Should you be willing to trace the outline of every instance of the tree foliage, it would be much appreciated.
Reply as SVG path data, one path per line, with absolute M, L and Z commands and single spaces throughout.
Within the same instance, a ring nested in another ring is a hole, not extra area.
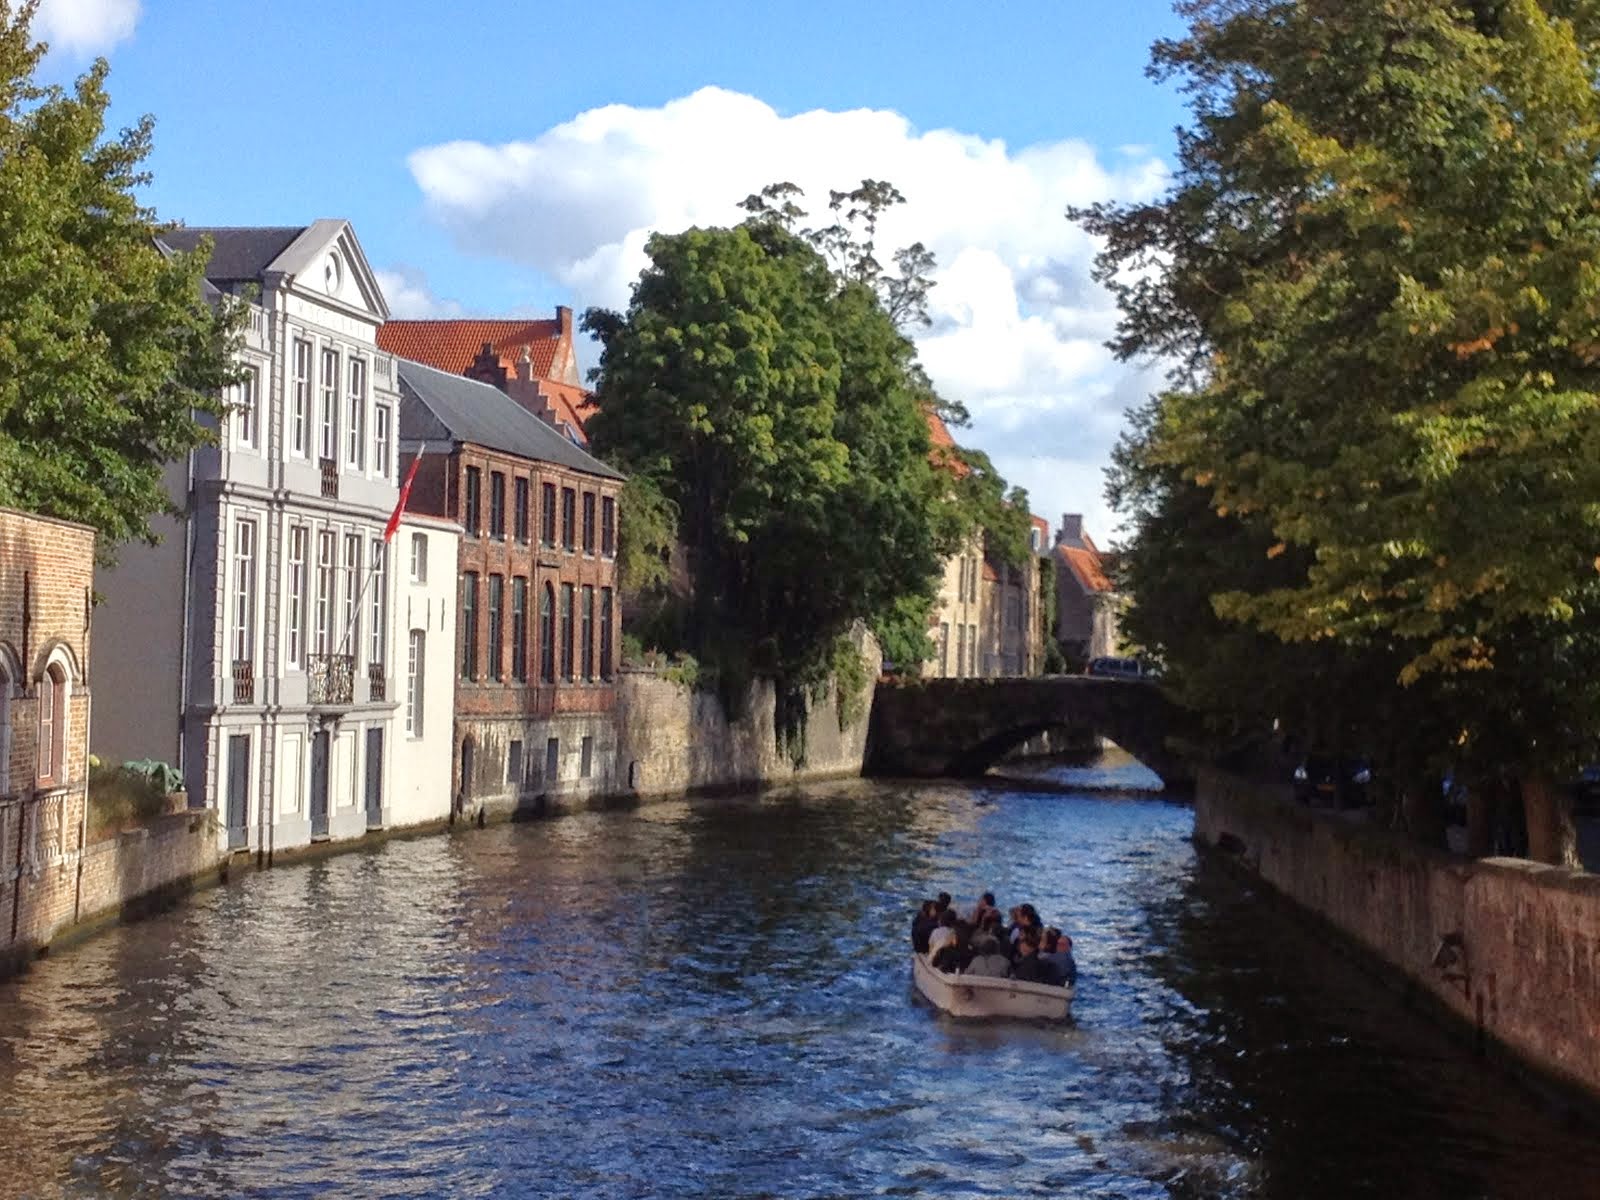
M 68 90 L 34 81 L 44 48 L 29 36 L 34 5 L 0 1 L 0 503 L 83 522 L 98 529 L 103 557 L 118 544 L 151 537 L 149 517 L 171 506 L 161 484 L 164 466 L 208 438 L 206 420 L 222 416 L 222 390 L 233 378 L 238 316 L 202 302 L 201 281 L 208 248 L 166 257 L 153 240 L 165 228 L 134 198 L 151 145 L 152 123 L 148 117 L 114 138 L 105 138 L 107 64 L 100 60 Z
M 650 261 L 624 314 L 590 311 L 583 322 L 603 343 L 590 430 L 596 448 L 653 485 L 676 512 L 692 580 L 686 631 L 689 647 L 734 686 L 753 675 L 775 678 L 789 701 L 826 675 L 840 640 L 858 620 L 875 629 L 898 662 L 920 662 L 928 654 L 927 622 L 943 561 L 974 528 L 973 496 L 1004 488 L 991 471 L 967 484 L 931 463 L 926 411 L 934 395 L 896 318 L 916 317 L 928 285 L 915 280 L 928 264 L 916 256 L 901 259 L 901 273 L 886 281 L 869 240 L 882 205 L 899 200 L 892 187 L 867 181 L 856 193 L 833 193 L 833 226 L 805 231 L 798 189 L 780 184 L 747 201 L 750 218 L 739 226 L 654 236 L 646 247 Z
M 1188 0 L 1189 36 L 1155 46 L 1153 73 L 1181 81 L 1194 108 L 1171 191 L 1154 204 L 1096 207 L 1073 214 L 1106 242 L 1097 270 L 1122 304 L 1118 353 L 1176 363 L 1171 387 L 1141 417 L 1119 451 L 1111 492 L 1134 521 L 1123 581 L 1138 597 L 1129 628 L 1159 650 L 1195 697 L 1247 722 L 1296 709 L 1275 678 L 1332 698 L 1304 721 L 1339 726 L 1346 706 L 1370 739 L 1405 722 L 1436 758 L 1492 743 L 1515 761 L 1576 755 L 1593 722 L 1555 681 L 1593 678 L 1593 600 L 1600 559 L 1600 205 L 1596 171 L 1600 145 L 1600 9 L 1579 0 L 1448 5 L 1420 0 Z

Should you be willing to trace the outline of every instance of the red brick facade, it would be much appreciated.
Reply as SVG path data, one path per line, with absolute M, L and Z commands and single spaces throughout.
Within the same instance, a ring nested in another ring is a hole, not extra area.
M 487 721 L 503 724 L 496 743 L 518 737 L 516 724 L 566 716 L 610 714 L 615 704 L 614 680 L 621 656 L 621 611 L 616 559 L 619 482 L 465 443 L 449 455 L 425 454 L 414 482 L 408 509 L 457 521 L 465 530 L 459 549 L 456 644 L 457 787 L 462 737 Z M 488 754 L 490 738 L 482 737 L 485 788 L 493 785 L 501 747 Z M 522 738 L 530 755 L 545 748 L 545 731 L 528 726 Z M 470 785 L 463 790 L 471 797 L 485 789 Z M 567 505 L 571 514 L 569 547 Z
M 93 529 L 0 508 L 0 948 L 28 941 L 41 941 L 73 917 L 86 802 L 87 748 L 90 710 L 89 641 L 95 534 Z

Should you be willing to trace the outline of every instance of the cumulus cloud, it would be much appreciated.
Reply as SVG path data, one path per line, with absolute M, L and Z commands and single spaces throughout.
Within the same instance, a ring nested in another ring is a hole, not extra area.
M 415 268 L 402 265 L 390 269 L 374 268 L 374 274 L 393 317 L 417 319 L 454 317 L 462 315 L 463 307 L 459 302 L 439 298 L 431 290 L 424 275 Z
M 784 117 L 757 98 L 708 87 L 655 109 L 616 105 L 593 109 L 524 141 L 495 144 L 459 141 L 417 149 L 408 162 L 430 212 L 467 251 L 524 264 L 570 288 L 576 305 L 623 306 L 642 266 L 648 234 L 740 219 L 736 202 L 770 182 L 785 180 L 801 185 L 814 215 L 824 211 L 829 188 L 847 189 L 867 177 L 892 181 L 908 199 L 879 226 L 882 250 L 922 240 L 939 258 L 928 329 L 917 334 L 922 359 L 942 393 L 969 406 L 974 425 L 957 437 L 988 452 L 1008 477 L 1029 488 L 1035 511 L 1055 522 L 1062 511 L 1085 512 L 1103 535 L 1107 530 L 1100 472 L 1138 377 L 1114 362 L 1102 344 L 1115 325 L 1116 310 L 1088 274 L 1096 246 L 1063 215 L 1068 205 L 1149 197 L 1166 186 L 1166 168 L 1149 150 L 1132 146 L 1106 153 L 1074 139 L 1021 147 L 953 130 L 919 131 L 898 113 L 878 110 L 812 111 Z
M 141 12 L 140 0 L 42 0 L 31 29 L 33 36 L 48 43 L 53 50 L 79 56 L 103 53 L 132 35 Z

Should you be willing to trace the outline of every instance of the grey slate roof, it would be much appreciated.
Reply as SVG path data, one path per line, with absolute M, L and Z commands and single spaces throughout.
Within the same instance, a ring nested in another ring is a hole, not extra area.
M 214 249 L 206 269 L 206 279 L 221 283 L 255 280 L 306 230 L 306 226 L 291 227 L 186 227 L 162 235 L 161 242 L 171 249 L 186 252 L 194 250 L 203 237 L 211 236 Z
M 549 462 L 591 475 L 620 480 L 626 477 L 578 446 L 541 419 L 533 415 L 492 385 L 444 372 L 407 359 L 396 358 L 402 402 L 398 429 L 403 442 L 446 441 L 467 442 L 534 460 Z

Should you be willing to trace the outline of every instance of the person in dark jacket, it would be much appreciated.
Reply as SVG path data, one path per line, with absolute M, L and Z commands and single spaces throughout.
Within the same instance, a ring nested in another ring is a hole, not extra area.
M 924 900 L 917 915 L 912 922 L 911 935 L 914 953 L 927 953 L 929 949 L 929 936 L 938 923 L 938 909 L 936 900 Z
M 1011 977 L 1019 981 L 1050 984 L 1054 982 L 1053 971 L 1039 960 L 1040 937 L 1036 929 L 1023 929 L 1017 943 L 1017 956 L 1011 966 Z
M 1076 986 L 1077 968 L 1072 952 L 1072 939 L 1053 926 L 1044 930 L 1040 960 L 1055 976 L 1053 983 L 1064 986 Z

